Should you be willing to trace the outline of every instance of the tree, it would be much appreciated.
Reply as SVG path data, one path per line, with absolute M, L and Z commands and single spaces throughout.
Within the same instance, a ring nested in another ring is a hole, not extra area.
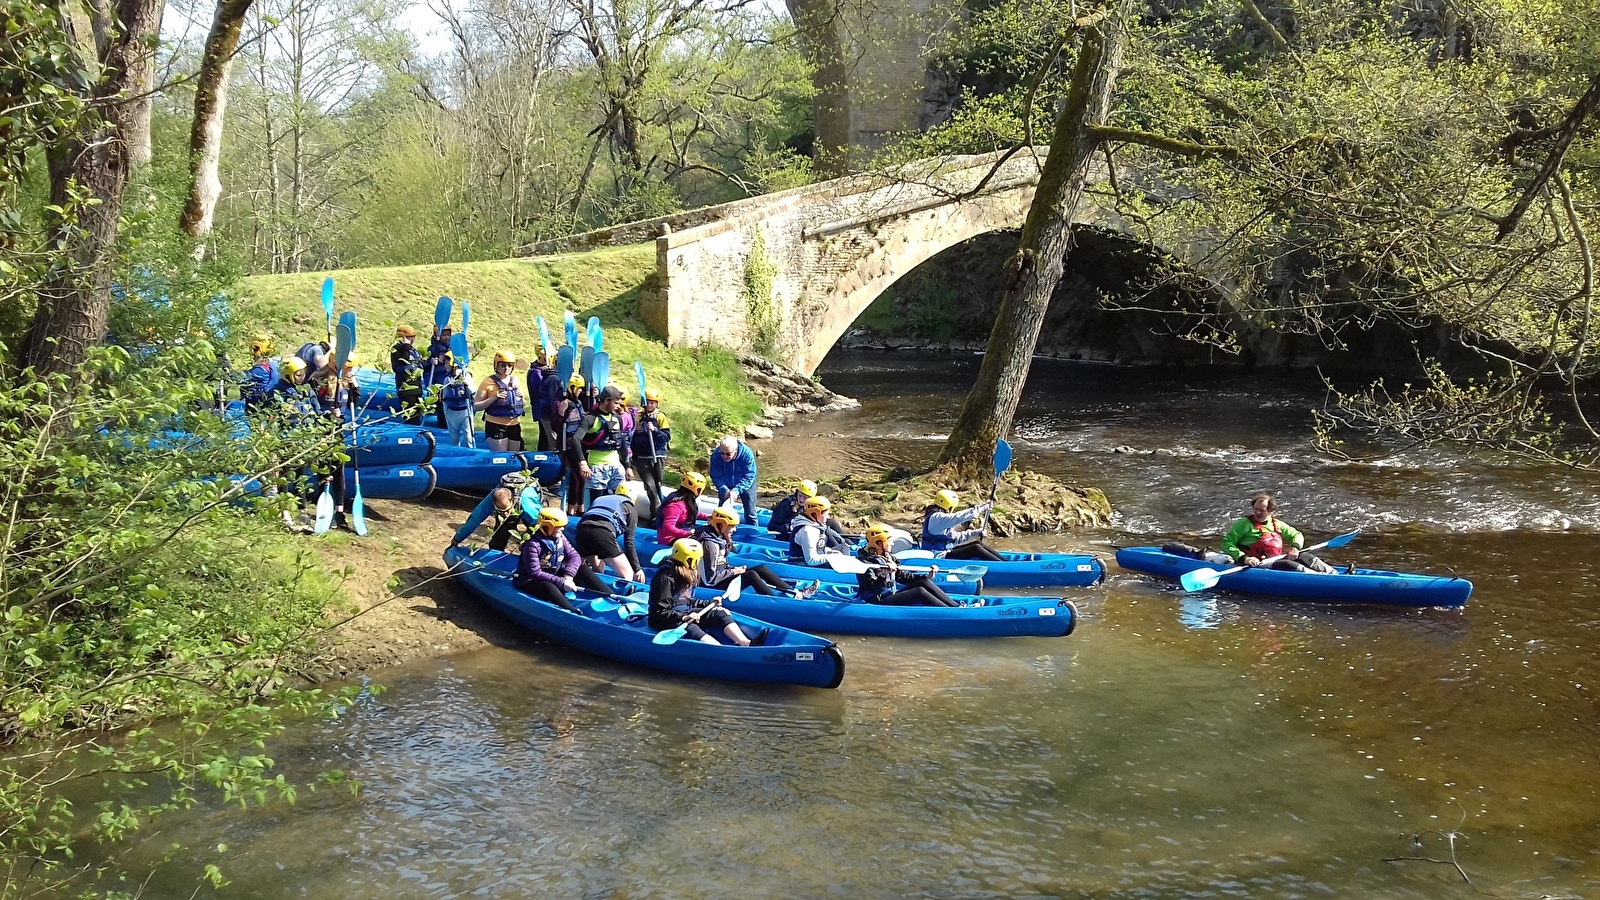
M 189 157 L 190 189 L 179 220 L 179 228 L 195 239 L 203 241 L 210 232 L 222 186 L 218 175 L 228 94 L 234 57 L 238 49 L 245 20 L 254 0 L 216 0 L 214 17 L 208 32 L 196 85 L 193 118 L 188 147 Z M 203 255 L 204 243 L 196 251 Z

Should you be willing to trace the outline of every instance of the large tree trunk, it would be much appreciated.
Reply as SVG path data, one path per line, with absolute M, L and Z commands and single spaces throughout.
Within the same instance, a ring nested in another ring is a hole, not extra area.
M 217 0 L 213 22 L 208 33 L 197 84 L 189 146 L 190 190 L 179 220 L 179 227 L 193 238 L 202 239 L 211 231 L 215 210 L 222 191 L 218 172 L 232 61 L 239 44 L 244 20 L 254 0 Z M 205 247 L 202 243 L 196 253 L 203 255 Z
M 134 46 L 128 62 L 129 74 L 127 92 L 129 98 L 125 141 L 128 148 L 129 165 L 132 170 L 144 169 L 152 160 L 152 119 L 154 103 L 154 82 L 156 43 L 152 40 L 141 40 Z M 158 36 L 165 4 L 156 5 L 154 22 L 149 25 L 149 34 Z
M 1048 304 L 1063 271 L 1065 257 L 1072 245 L 1072 218 L 1085 188 L 1092 158 L 1100 142 L 1092 128 L 1106 122 L 1115 81 L 1122 59 L 1131 0 L 1119 0 L 1118 8 L 1102 22 L 1085 29 L 1067 99 L 1058 113 L 1051 145 L 1022 232 L 1019 250 L 1005 265 L 1001 299 L 980 372 L 937 462 L 952 479 L 981 480 L 991 473 L 992 456 L 997 440 L 1008 434 L 1023 391 Z
M 94 7 L 95 51 L 103 76 L 92 88 L 87 99 L 103 111 L 83 131 L 49 150 L 50 204 L 71 212 L 50 226 L 52 241 L 68 249 L 66 263 L 40 284 L 35 315 L 26 339 L 23 362 L 41 375 L 74 371 L 104 336 L 110 308 L 110 287 L 116 236 L 126 182 L 131 168 L 127 138 L 137 109 L 127 99 L 140 91 L 140 81 L 156 34 L 163 5 L 161 0 L 120 0 L 114 6 Z M 70 16 L 63 14 L 69 30 L 77 32 Z M 80 35 L 76 42 L 81 49 L 88 42 Z

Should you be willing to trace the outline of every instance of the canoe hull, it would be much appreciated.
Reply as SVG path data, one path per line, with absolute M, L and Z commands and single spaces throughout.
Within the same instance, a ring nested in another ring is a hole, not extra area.
M 450 548 L 444 556 L 447 568 L 465 563 L 457 580 L 500 614 L 535 633 L 595 655 L 676 674 L 745 682 L 836 688 L 844 675 L 843 657 L 830 640 L 772 625 L 767 645 L 747 648 L 708 644 L 687 639 L 663 646 L 653 642 L 654 633 L 640 621 L 626 621 L 615 612 L 598 612 L 580 599 L 584 614 L 579 616 L 526 596 L 512 587 L 506 564 L 514 565 L 514 557 L 485 550 L 469 553 L 461 548 Z M 742 627 L 769 627 L 746 617 L 736 616 Z M 485 567 L 471 567 L 475 560 Z
M 1461 607 L 1469 600 L 1473 587 L 1470 581 L 1459 578 L 1358 569 L 1355 574 L 1323 575 L 1259 569 L 1248 569 L 1222 577 L 1217 586 L 1231 591 L 1312 602 L 1380 605 L 1406 607 Z M 1168 554 L 1155 547 L 1136 547 L 1117 550 L 1116 559 L 1121 568 L 1176 580 L 1187 572 L 1202 568 L 1217 568 L 1202 560 Z
M 421 499 L 427 497 L 435 487 L 435 472 L 431 465 L 424 464 L 419 466 L 391 466 L 360 469 L 360 483 L 364 499 Z M 356 467 L 346 466 L 345 471 L 345 484 L 346 496 L 354 496 Z

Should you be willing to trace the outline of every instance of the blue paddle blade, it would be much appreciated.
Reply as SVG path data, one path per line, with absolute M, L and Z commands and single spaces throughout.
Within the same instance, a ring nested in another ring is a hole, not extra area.
M 575 351 L 578 343 L 577 332 L 577 325 L 574 313 L 569 310 L 564 313 L 564 336 L 566 345 L 573 347 Z
M 470 363 L 469 347 L 464 331 L 452 335 L 451 342 L 451 352 L 454 362 L 464 368 Z
M 357 314 L 353 311 L 346 311 L 339 316 L 339 327 L 347 327 L 351 336 L 350 340 L 350 344 L 352 351 L 356 346 L 358 337 L 357 324 Z
M 366 536 L 368 532 L 364 514 L 364 500 L 361 489 L 359 469 L 358 467 L 353 470 L 354 486 L 354 496 L 351 508 L 351 525 L 357 536 Z
M 595 378 L 594 383 L 602 388 L 610 384 L 610 359 L 609 354 L 602 352 L 596 352 L 593 356 L 592 370 Z
M 334 501 L 329 483 L 319 497 L 316 506 L 316 515 L 314 527 L 314 534 L 324 534 L 330 529 L 334 513 Z
M 530 520 L 537 520 L 541 509 L 541 504 L 537 490 L 526 489 L 521 492 L 519 500 L 521 513 Z
M 1326 547 L 1334 548 L 1341 547 L 1349 543 L 1360 534 L 1362 529 L 1359 528 L 1354 531 L 1337 536 L 1324 543 Z
M 652 564 L 659 565 L 672 555 L 673 551 L 671 547 L 666 547 L 656 552 L 651 558 Z
M 453 300 L 447 296 L 442 296 L 437 300 L 434 318 L 435 331 L 441 331 L 448 326 L 453 310 Z
M 1180 578 L 1180 583 L 1185 591 L 1194 592 L 1207 589 L 1215 585 L 1219 580 L 1221 573 L 1211 568 L 1200 568 L 1184 573 Z
M 687 623 L 686 623 L 675 628 L 658 632 L 652 639 L 654 644 L 662 645 L 673 644 L 677 642 L 687 634 Z
M 595 352 L 592 346 L 583 346 L 579 358 L 579 371 L 584 379 L 586 386 L 591 386 L 595 384 L 595 380 L 593 376 L 593 363 Z
M 1013 456 L 1011 445 L 1005 439 L 999 439 L 997 443 L 994 458 L 995 478 L 999 479 L 1009 468 L 1012 462 Z
M 354 347 L 354 336 L 345 323 L 341 322 L 336 331 L 334 358 L 334 367 L 336 372 L 342 372 Z
M 586 328 L 588 342 L 598 353 L 602 348 L 602 332 L 599 317 L 591 316 L 588 320 Z
M 548 328 L 542 316 L 536 316 L 536 323 L 541 345 L 547 360 L 552 356 L 552 349 L 550 336 Z
M 334 308 L 334 281 L 332 277 L 326 277 L 323 282 L 321 288 L 321 300 L 327 322 L 328 330 L 331 336 L 333 330 Z
M 574 353 L 572 345 L 564 345 L 557 351 L 557 373 L 563 386 L 569 384 L 574 370 Z
M 634 367 L 637 381 L 638 393 L 638 404 L 642 407 L 645 403 L 647 391 L 647 386 L 645 372 L 642 362 L 636 360 Z
M 461 331 L 463 334 L 468 333 L 470 321 L 470 307 L 469 302 L 464 300 L 462 303 L 462 322 Z

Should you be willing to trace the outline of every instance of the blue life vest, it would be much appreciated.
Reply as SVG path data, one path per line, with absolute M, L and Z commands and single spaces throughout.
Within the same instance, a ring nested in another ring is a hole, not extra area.
M 516 381 L 513 377 L 509 383 L 503 380 L 496 374 L 489 377 L 507 395 L 503 398 L 498 398 L 485 409 L 485 413 L 495 417 L 516 419 L 521 417 L 525 410 L 525 404 L 521 392 L 516 385 Z
M 246 371 L 240 386 L 241 397 L 247 408 L 254 407 L 267 399 L 282 378 L 278 359 L 268 358 L 258 362 Z
M 473 404 L 474 393 L 471 387 L 458 380 L 446 384 L 442 390 L 442 400 L 446 409 L 454 411 L 468 410 Z
M 798 541 L 799 533 L 805 526 L 810 525 L 818 527 L 823 527 L 806 517 L 797 515 L 793 519 L 789 527 L 788 554 L 791 560 L 804 560 L 804 553 Z
M 620 435 L 619 418 L 616 414 L 610 415 L 594 413 L 594 422 L 583 440 L 583 446 L 586 451 L 595 452 L 617 451 L 621 449 L 623 444 Z
M 619 537 L 623 537 L 632 526 L 634 513 L 632 501 L 620 495 L 612 494 L 594 500 L 588 511 L 584 513 L 580 521 L 599 521 L 605 523 Z
M 936 507 L 931 506 L 926 508 L 921 529 L 921 537 L 920 544 L 923 549 L 938 551 L 948 550 L 954 544 L 949 534 L 937 534 L 930 530 L 930 522 L 933 515 L 940 510 Z
M 391 350 L 391 367 L 395 375 L 397 390 L 418 389 L 421 385 L 421 357 L 414 345 L 398 340 Z
M 554 574 L 561 572 L 566 560 L 565 548 L 567 544 L 565 536 L 559 531 L 553 536 L 545 536 L 541 530 L 533 538 L 537 543 L 537 555 L 541 568 L 545 573 Z

